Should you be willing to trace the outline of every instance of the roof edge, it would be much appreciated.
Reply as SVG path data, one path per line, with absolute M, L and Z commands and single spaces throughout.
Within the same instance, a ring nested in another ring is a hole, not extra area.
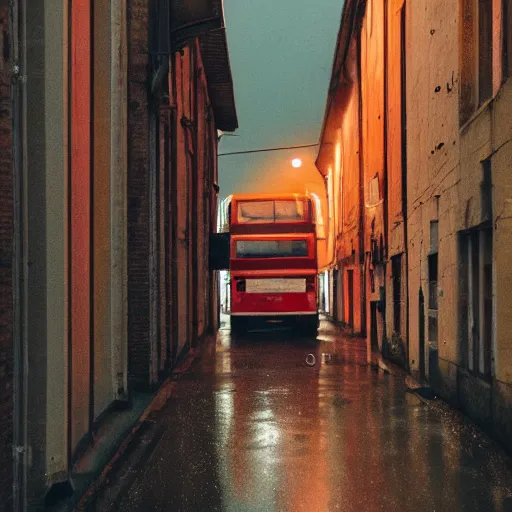
M 354 27 L 355 17 L 360 0 L 346 0 L 342 12 L 338 34 L 333 57 L 333 61 L 327 94 L 326 105 L 319 140 L 319 148 L 315 162 L 318 172 L 323 176 L 327 175 L 321 169 L 319 163 L 320 158 L 323 148 L 323 141 L 328 120 L 330 116 L 333 99 L 333 93 L 338 84 L 337 84 L 340 72 L 346 60 Z
M 206 79 L 209 97 L 211 103 L 213 108 L 216 128 L 225 132 L 234 132 L 238 127 L 238 120 L 235 102 L 234 88 L 225 27 L 221 27 L 207 32 L 198 37 L 198 41 Z

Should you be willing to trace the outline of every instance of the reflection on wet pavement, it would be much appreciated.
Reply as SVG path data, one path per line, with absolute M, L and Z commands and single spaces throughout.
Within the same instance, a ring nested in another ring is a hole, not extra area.
M 432 406 L 411 393 L 397 377 L 366 367 L 366 345 L 361 339 L 345 336 L 324 324 L 318 340 L 298 339 L 272 332 L 253 334 L 236 341 L 231 340 L 229 330 L 221 330 L 215 343 L 208 345 L 190 373 L 177 383 L 176 392 L 158 421 L 165 425 L 165 432 L 144 467 L 137 470 L 137 479 L 115 508 L 122 511 L 333 511 L 485 511 L 512 510 L 512 466 L 509 459 L 474 427 L 446 408 Z M 310 352 L 316 356 L 316 366 L 308 367 L 304 360 Z M 321 364 L 321 353 L 332 353 L 333 359 L 327 364 Z

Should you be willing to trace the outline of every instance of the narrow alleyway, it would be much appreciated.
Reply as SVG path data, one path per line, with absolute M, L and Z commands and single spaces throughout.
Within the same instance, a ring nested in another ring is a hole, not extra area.
M 223 325 L 216 339 L 209 343 L 191 369 L 176 382 L 175 392 L 163 410 L 149 421 L 137 442 L 88 506 L 90 510 L 149 511 L 384 511 L 485 511 L 512 510 L 512 463 L 501 449 L 455 412 L 437 401 L 427 401 L 410 392 L 401 378 L 366 366 L 365 342 L 323 322 L 317 341 L 271 332 L 253 333 L 239 340 L 231 340 L 228 324 Z M 316 355 L 316 365 L 308 366 L 305 361 L 309 352 Z M 322 363 L 322 353 L 332 354 L 331 362 Z

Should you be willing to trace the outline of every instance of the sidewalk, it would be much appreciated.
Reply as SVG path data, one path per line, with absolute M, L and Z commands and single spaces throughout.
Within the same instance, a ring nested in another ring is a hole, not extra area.
M 108 415 L 96 433 L 93 443 L 73 467 L 72 471 L 73 495 L 44 509 L 52 512 L 59 512 L 90 509 L 89 502 L 100 487 L 108 480 L 108 476 L 125 453 L 139 441 L 147 429 L 148 423 L 152 422 L 151 417 L 159 411 L 171 397 L 178 379 L 187 371 L 197 356 L 197 351 L 191 350 L 181 365 L 173 370 L 172 374 L 165 380 L 157 391 L 153 393 L 134 393 L 129 409 L 114 411 Z

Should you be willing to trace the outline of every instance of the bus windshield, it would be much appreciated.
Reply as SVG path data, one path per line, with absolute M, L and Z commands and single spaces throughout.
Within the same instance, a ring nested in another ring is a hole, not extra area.
M 306 213 L 305 200 L 270 200 L 248 201 L 238 201 L 238 223 L 269 223 L 283 221 L 304 221 Z
M 307 240 L 249 240 L 242 241 L 240 240 L 236 242 L 236 258 L 261 258 L 296 257 L 307 257 L 308 253 Z

